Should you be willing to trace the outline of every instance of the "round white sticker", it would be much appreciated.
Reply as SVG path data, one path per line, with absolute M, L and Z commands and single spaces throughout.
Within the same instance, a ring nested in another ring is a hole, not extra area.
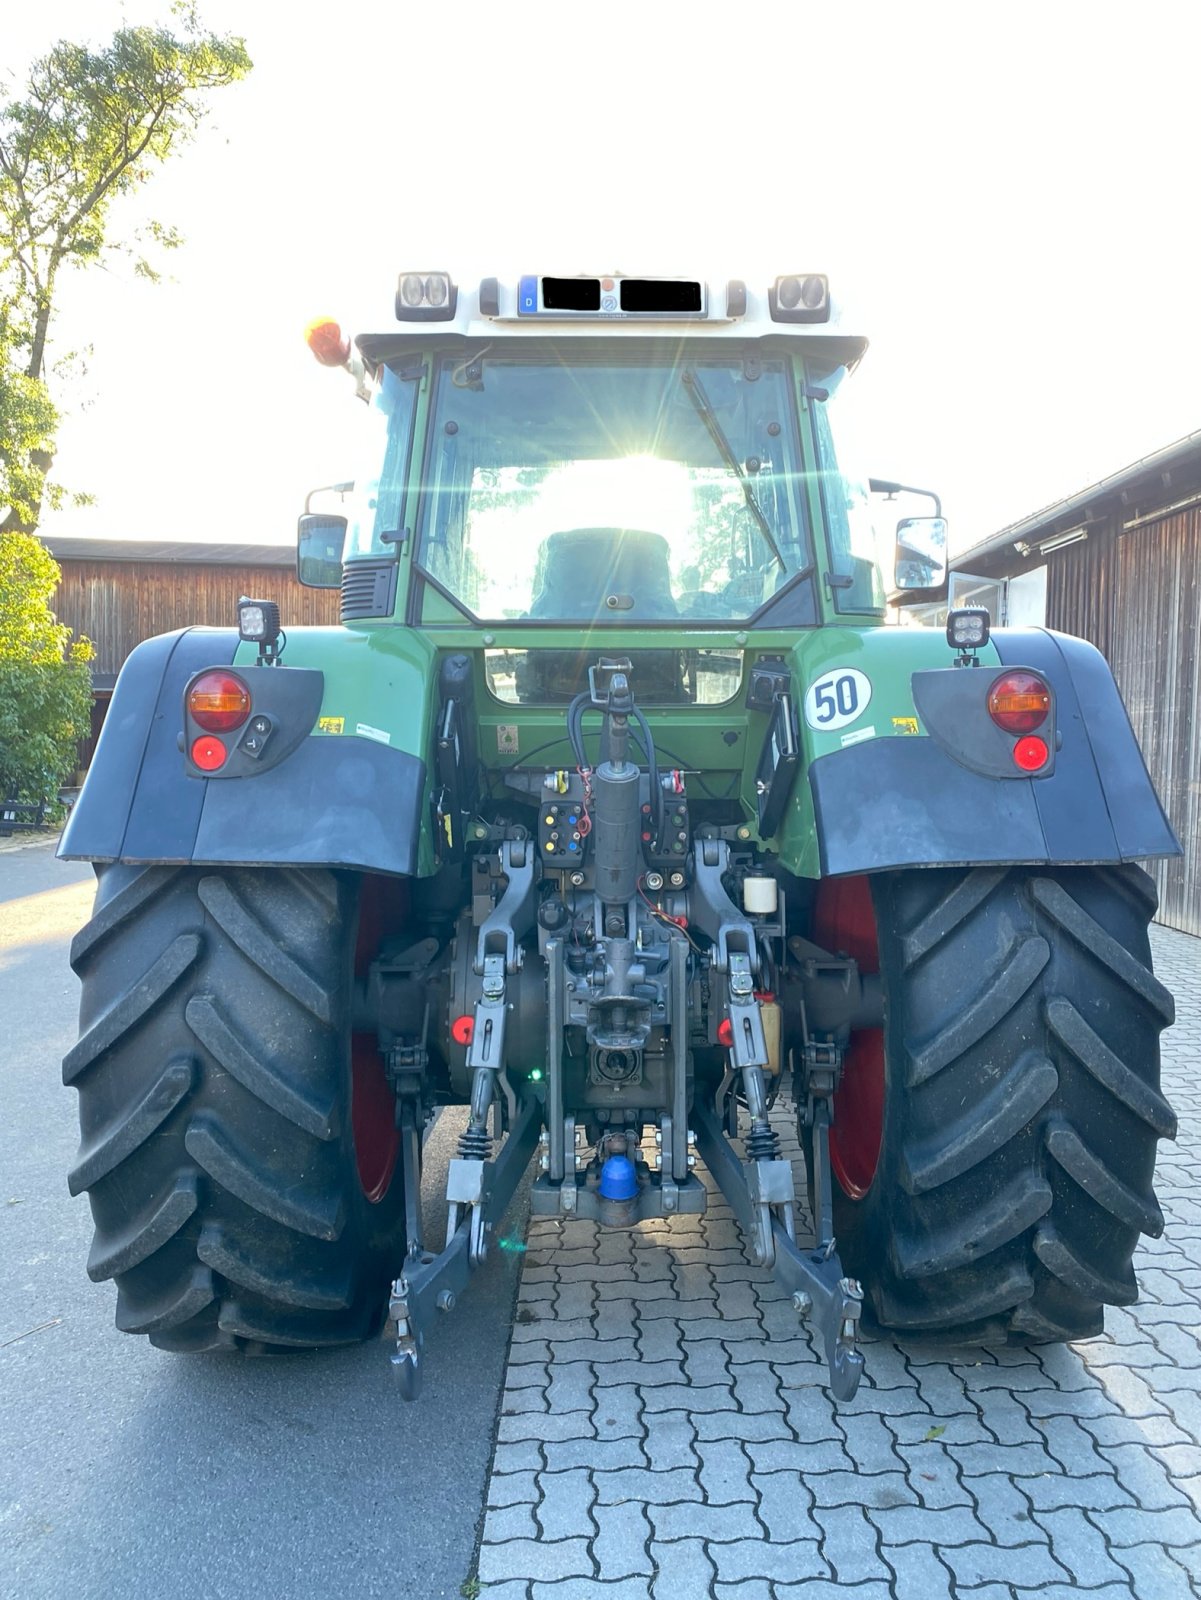
M 830 670 L 814 681 L 806 693 L 804 704 L 806 723 L 818 731 L 834 731 L 844 728 L 857 719 L 868 708 L 873 690 L 870 681 L 864 673 L 856 669 L 841 667 Z

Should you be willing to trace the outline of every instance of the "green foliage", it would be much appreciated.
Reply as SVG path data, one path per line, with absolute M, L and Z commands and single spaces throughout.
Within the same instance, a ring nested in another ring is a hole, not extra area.
M 115 251 L 132 257 L 136 274 L 156 280 L 159 271 L 142 246 L 169 251 L 181 242 L 175 229 L 154 220 L 130 237 L 109 238 L 112 202 L 139 189 L 161 163 L 191 140 L 207 114 L 209 93 L 242 79 L 252 66 L 241 39 L 202 32 L 193 5 L 174 8 L 180 31 L 148 27 L 121 28 L 100 50 L 63 41 L 32 65 L 22 98 L 0 97 L 0 516 L 0 530 L 34 527 L 43 500 L 57 417 L 46 383 L 48 345 L 62 269 L 95 265 Z
M 59 579 L 59 568 L 37 539 L 23 533 L 0 535 L 0 797 L 34 801 L 51 797 L 76 765 L 76 745 L 90 730 L 92 691 L 88 664 L 94 653 L 89 640 L 70 641 L 71 629 L 57 622 L 47 604 Z

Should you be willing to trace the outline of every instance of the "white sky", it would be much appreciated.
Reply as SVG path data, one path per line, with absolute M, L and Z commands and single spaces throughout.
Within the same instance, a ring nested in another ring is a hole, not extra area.
M 352 328 L 389 325 L 397 269 L 446 267 L 462 280 L 527 271 L 662 271 L 767 281 L 780 272 L 824 270 L 873 343 L 857 381 L 871 472 L 941 489 L 957 549 L 1201 426 L 1197 88 L 1201 10 L 1194 0 L 851 3 L 847 0 L 746 0 L 740 5 L 615 0 L 609 7 L 341 1 L 336 7 L 254 0 L 199 0 L 206 25 L 243 34 L 257 66 L 245 84 L 215 97 L 213 126 L 145 189 L 148 213 L 181 226 L 189 243 L 169 260 L 174 283 L 154 289 L 118 272 L 80 274 L 63 284 L 60 345 L 93 342 L 89 374 L 67 394 L 56 476 L 97 496 L 95 507 L 47 516 L 44 531 L 289 542 L 306 489 L 346 475 L 346 380 L 316 367 L 300 337 L 308 319 L 329 312 Z M 43 0 L 37 8 L 7 2 L 0 39 L 0 69 L 18 91 L 26 61 L 59 37 L 102 40 L 121 22 L 165 17 L 156 0 Z

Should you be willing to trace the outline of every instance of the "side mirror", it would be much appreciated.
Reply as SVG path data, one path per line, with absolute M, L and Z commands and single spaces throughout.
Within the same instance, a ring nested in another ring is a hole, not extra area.
M 335 515 L 306 513 L 299 518 L 297 538 L 297 578 L 302 585 L 317 588 L 339 588 L 342 580 L 342 557 L 347 528 L 347 518 Z
M 937 589 L 947 581 L 947 522 L 942 516 L 903 518 L 897 524 L 895 557 L 894 588 L 899 591 Z

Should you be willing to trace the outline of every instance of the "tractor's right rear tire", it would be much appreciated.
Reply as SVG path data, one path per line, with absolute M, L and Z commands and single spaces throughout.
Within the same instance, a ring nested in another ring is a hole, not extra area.
M 1129 1304 L 1138 1297 L 1132 1258 L 1140 1234 L 1159 1235 L 1164 1224 L 1152 1187 L 1157 1139 L 1175 1136 L 1176 1120 L 1159 1087 L 1159 1033 L 1174 1017 L 1173 999 L 1153 975 L 1146 927 L 1157 905 L 1153 881 L 1138 869 L 1012 869 L 898 871 L 868 879 L 828 880 L 819 891 L 814 937 L 855 956 L 863 970 L 881 972 L 886 1028 L 851 1038 L 831 1143 L 835 1233 L 844 1267 L 864 1283 L 869 1311 L 881 1327 L 963 1341 L 1032 1342 L 1080 1339 L 1102 1331 L 1104 1304 Z
M 302 869 L 209 869 L 102 865 L 93 918 L 74 940 L 71 961 L 82 980 L 80 1040 L 64 1059 L 64 1081 L 78 1089 L 82 1142 L 69 1182 L 72 1193 L 88 1192 L 96 1226 L 88 1275 L 117 1282 L 116 1326 L 171 1351 L 241 1350 L 257 1353 L 343 1344 L 373 1335 L 383 1322 L 389 1279 L 404 1257 L 404 1174 L 394 1123 L 395 1104 L 371 1037 L 352 1035 L 350 1010 L 361 884 L 349 875 Z

